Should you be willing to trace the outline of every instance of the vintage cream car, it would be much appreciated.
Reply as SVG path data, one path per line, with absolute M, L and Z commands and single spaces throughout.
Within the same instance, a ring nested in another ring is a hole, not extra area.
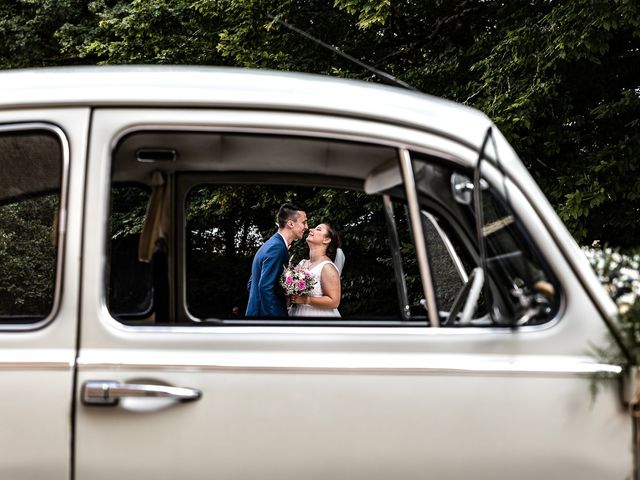
M 397 88 L 302 74 L 210 68 L 96 67 L 0 72 L 0 477 L 10 479 L 350 479 L 476 478 L 497 479 L 623 479 L 635 475 L 633 420 L 618 389 L 625 374 L 622 367 L 597 361 L 592 346 L 605 343 L 615 306 L 602 289 L 585 258 L 506 140 L 484 114 L 457 104 Z M 275 230 L 273 219 L 281 201 L 302 202 L 312 222 L 335 222 L 343 235 L 345 257 L 339 318 L 247 318 L 244 313 L 252 254 Z M 591 379 L 606 376 L 611 384 L 592 397 Z

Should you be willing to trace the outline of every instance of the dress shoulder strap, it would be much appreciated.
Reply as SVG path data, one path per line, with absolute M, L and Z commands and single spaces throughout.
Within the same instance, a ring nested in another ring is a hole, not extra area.
M 333 266 L 340 275 L 340 271 L 339 271 L 337 266 L 331 261 L 329 260 L 325 260 L 317 265 L 316 268 L 320 268 L 319 269 L 321 272 L 323 267 L 324 269 L 324 265 L 329 264 Z

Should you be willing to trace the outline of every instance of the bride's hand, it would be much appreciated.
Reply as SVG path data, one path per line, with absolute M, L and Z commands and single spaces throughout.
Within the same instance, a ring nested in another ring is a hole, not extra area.
M 294 304 L 305 304 L 305 298 L 304 296 L 292 295 L 290 298 L 291 303 Z

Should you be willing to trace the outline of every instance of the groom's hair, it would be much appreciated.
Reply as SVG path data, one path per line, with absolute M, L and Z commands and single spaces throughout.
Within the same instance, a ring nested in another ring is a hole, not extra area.
M 288 220 L 296 220 L 298 216 L 300 211 L 304 210 L 300 207 L 291 203 L 284 203 L 279 209 L 277 217 L 278 224 L 279 228 L 284 228 Z

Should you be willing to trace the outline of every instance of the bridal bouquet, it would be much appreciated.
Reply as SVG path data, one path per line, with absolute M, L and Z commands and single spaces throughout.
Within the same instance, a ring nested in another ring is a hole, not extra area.
M 280 284 L 287 295 L 295 295 L 299 296 L 304 295 L 308 295 L 312 290 L 316 282 L 309 272 L 299 265 L 294 267 L 290 266 L 285 267 L 280 279 Z

